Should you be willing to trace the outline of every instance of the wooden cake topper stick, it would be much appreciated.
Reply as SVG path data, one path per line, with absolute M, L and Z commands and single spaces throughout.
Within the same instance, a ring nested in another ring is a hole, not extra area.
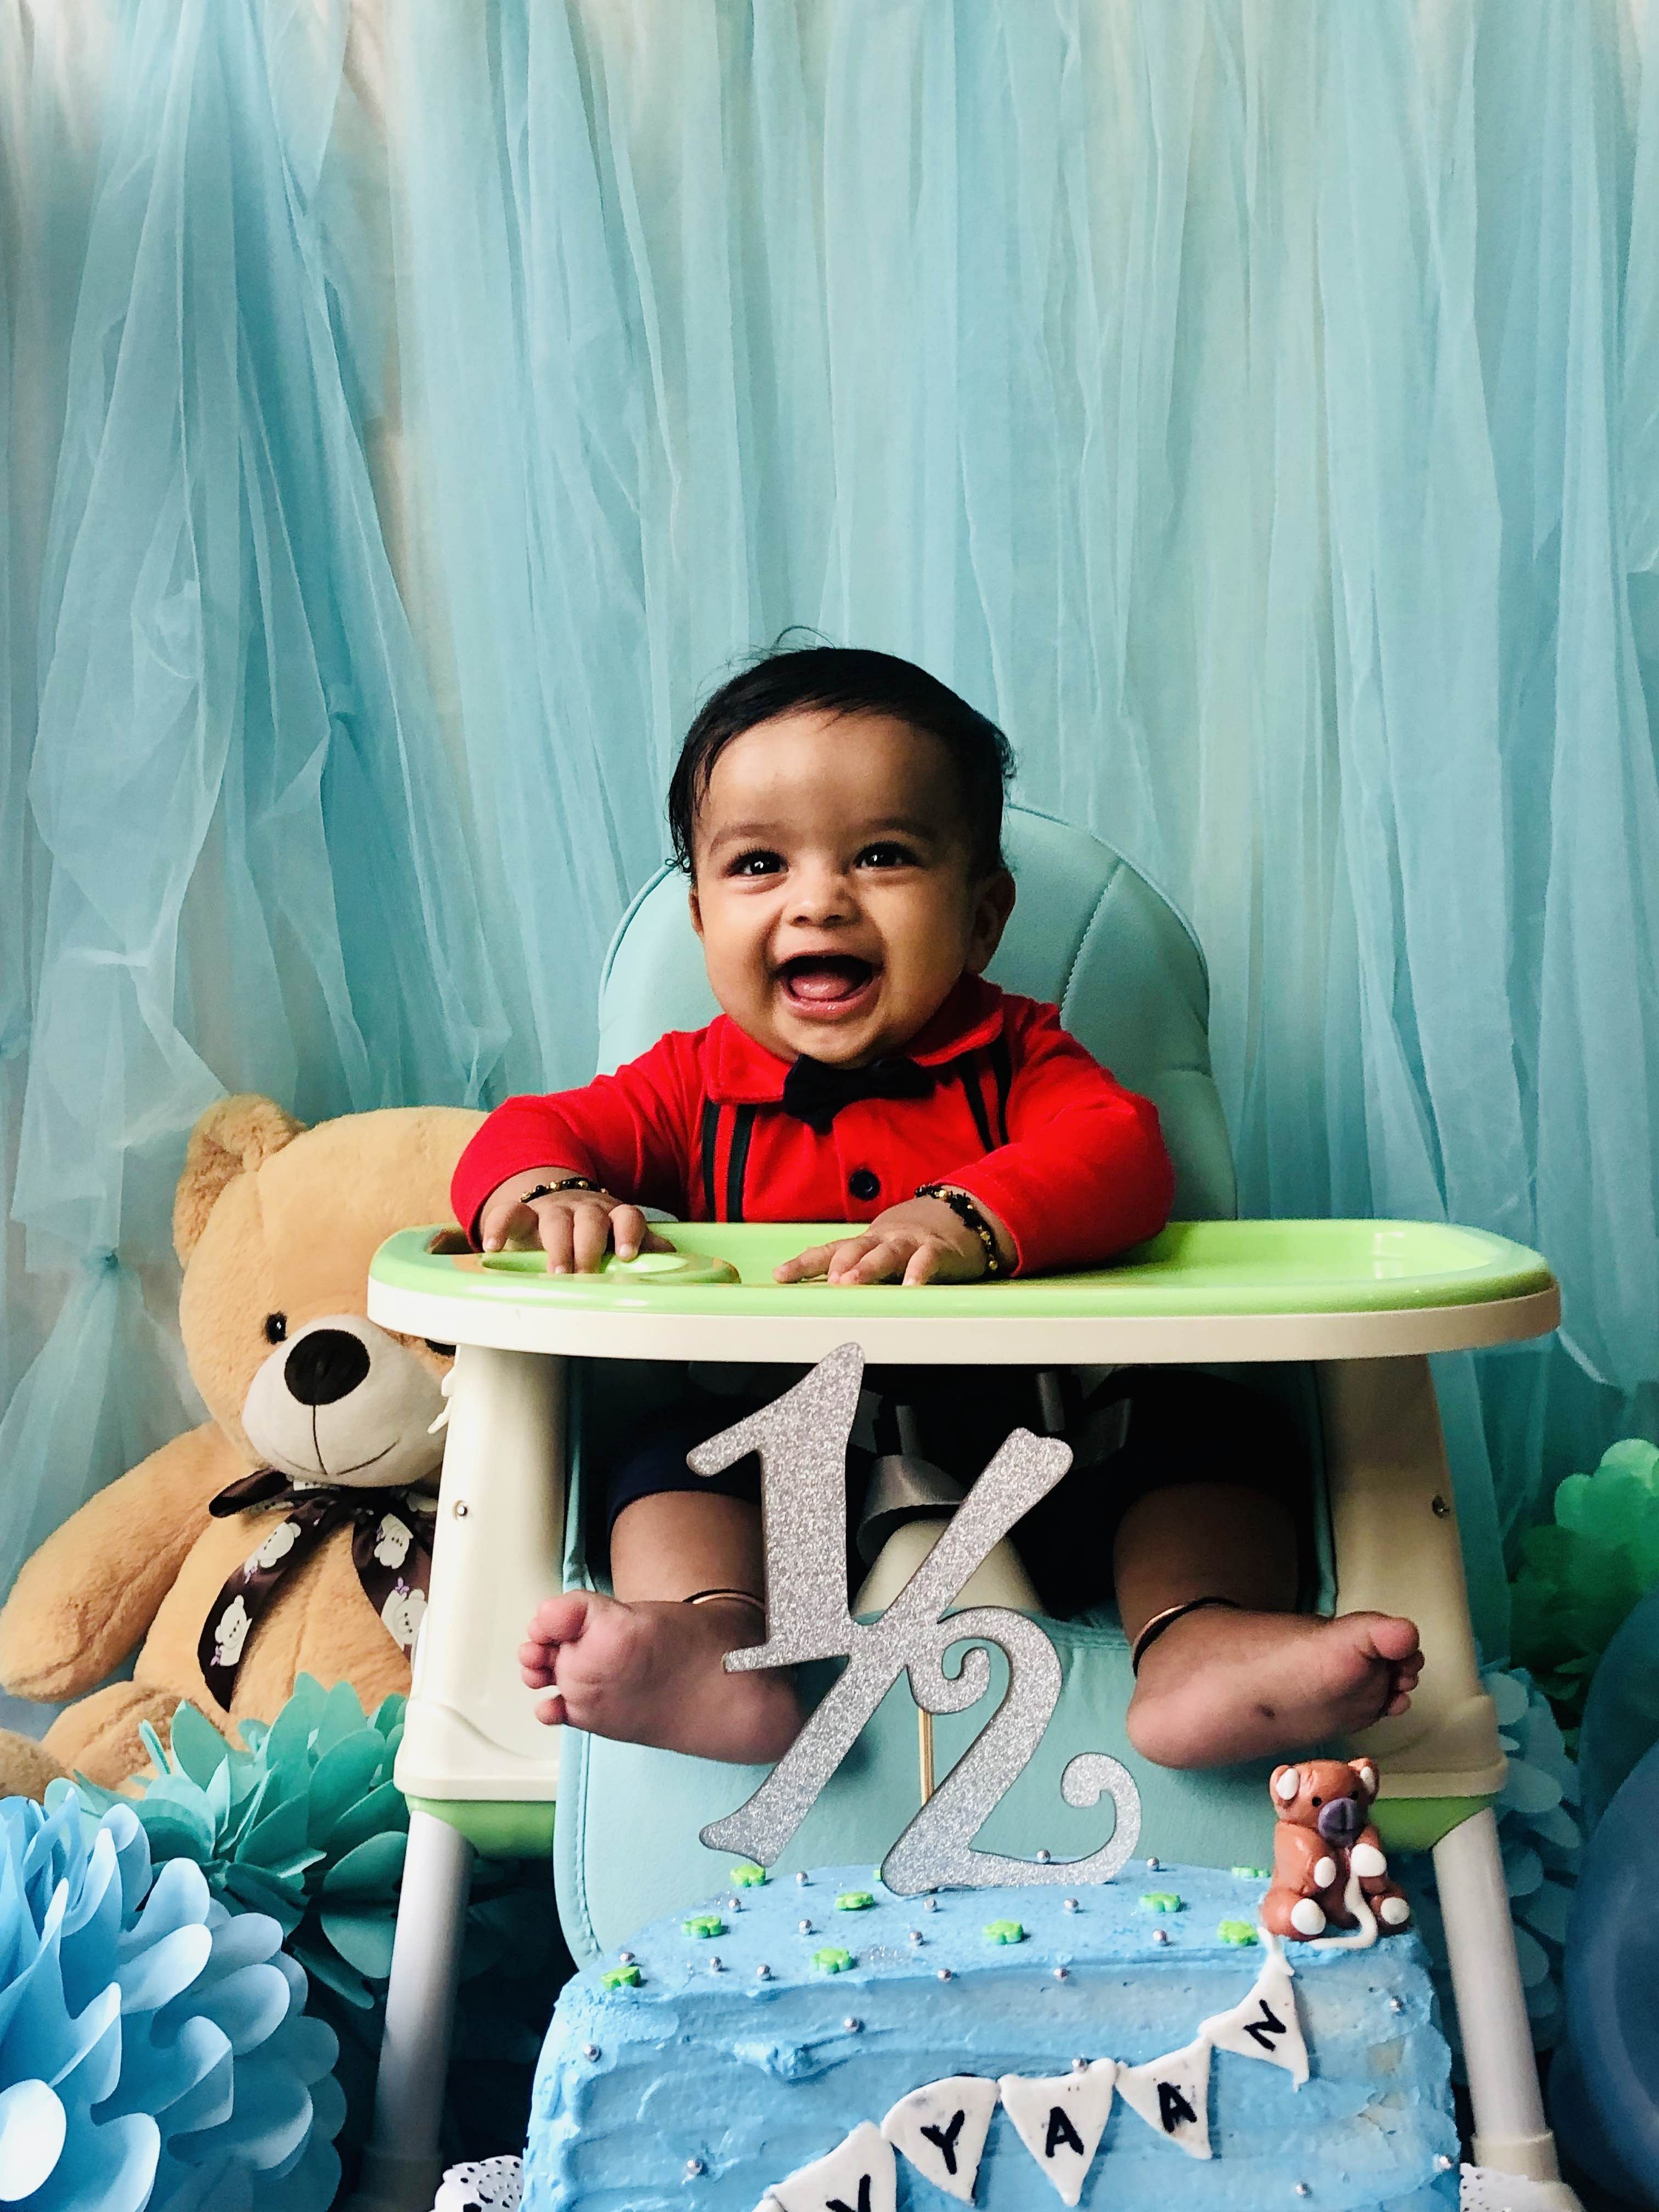
M 945 1886 L 1106 1881 L 1127 1861 L 1139 1832 L 1139 1794 L 1121 1763 L 1099 1753 L 1073 1757 L 1060 1777 L 1064 1802 L 1081 1808 L 1111 1796 L 1116 1818 L 1110 1842 L 1081 1860 L 1032 1862 L 975 1849 L 971 1839 L 1029 1762 L 1055 1708 L 1062 1678 L 1058 1654 L 1041 1628 L 1022 1613 L 981 1606 L 949 1615 L 950 1606 L 997 1543 L 1065 1475 L 1072 1456 L 1065 1443 L 1018 1429 L 1003 1443 L 916 1571 L 877 1621 L 862 1625 L 848 1610 L 845 1577 L 845 1466 L 865 1363 L 860 1346 L 841 1346 L 788 1393 L 687 1455 L 693 1472 L 711 1477 L 753 1451 L 761 1458 L 769 1634 L 763 1644 L 727 1654 L 726 1667 L 734 1672 L 841 1657 L 848 1662 L 769 1778 L 739 1810 L 701 1832 L 706 1845 L 774 1863 L 895 1682 L 904 1674 L 922 1715 L 967 1711 L 984 1695 L 991 1676 L 986 1644 L 1002 1650 L 1009 1668 L 1008 1688 L 992 1720 L 889 1851 L 881 1872 L 890 1889 L 904 1895 Z M 958 1644 L 970 1647 L 948 1673 L 945 1656 Z M 923 1788 L 931 1781 L 924 1749 Z

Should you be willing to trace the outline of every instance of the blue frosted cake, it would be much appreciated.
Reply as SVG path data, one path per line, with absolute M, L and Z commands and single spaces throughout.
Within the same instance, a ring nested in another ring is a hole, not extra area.
M 1448 2062 L 1417 1938 L 1405 1935 L 1366 1949 L 1280 1948 L 1255 1929 L 1263 1879 L 1133 1861 L 1115 1882 L 1068 1895 L 1054 1887 L 948 1892 L 933 1899 L 896 1898 L 863 1868 L 763 1881 L 747 1869 L 708 1911 L 657 1923 L 562 1994 L 538 2071 L 526 2159 L 525 2212 L 881 2212 L 963 2201 L 997 2212 L 1062 2203 L 1163 2212 L 1174 2191 L 1192 2212 L 1252 2212 L 1305 2200 L 1312 2212 L 1448 2211 L 1457 2201 Z

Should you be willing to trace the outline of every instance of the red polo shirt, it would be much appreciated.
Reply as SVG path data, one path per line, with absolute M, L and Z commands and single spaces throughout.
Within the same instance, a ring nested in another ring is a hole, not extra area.
M 553 1164 L 588 1176 L 611 1193 L 690 1220 L 865 1221 L 913 1195 L 918 1183 L 941 1180 L 962 1187 L 1008 1226 L 1022 1273 L 1081 1269 L 1157 1233 L 1170 1215 L 1175 1181 L 1152 1104 L 1119 1085 L 1060 1025 L 1057 1009 L 965 976 L 905 1055 L 936 1074 L 931 1095 L 921 1099 L 863 1099 L 842 1107 L 823 1135 L 780 1104 L 790 1063 L 763 1048 L 724 1015 L 699 1031 L 671 1033 L 638 1059 L 576 1091 L 510 1099 L 491 1114 L 465 1151 L 452 1184 L 456 1218 L 474 1233 L 483 1201 L 507 1179 Z

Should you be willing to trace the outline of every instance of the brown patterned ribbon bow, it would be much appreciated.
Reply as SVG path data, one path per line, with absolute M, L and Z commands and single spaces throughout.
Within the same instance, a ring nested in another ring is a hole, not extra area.
M 207 1687 L 222 1709 L 228 1712 L 247 1641 L 284 1577 L 306 1559 L 337 1526 L 351 1523 L 353 1563 L 365 1595 L 393 1639 L 405 1651 L 411 1650 L 428 1596 L 435 1499 L 406 1489 L 373 1490 L 298 1481 L 273 1468 L 263 1468 L 231 1484 L 211 1500 L 209 1511 L 216 1519 L 256 1508 L 286 1507 L 287 1516 L 223 1583 L 198 1639 L 198 1657 Z

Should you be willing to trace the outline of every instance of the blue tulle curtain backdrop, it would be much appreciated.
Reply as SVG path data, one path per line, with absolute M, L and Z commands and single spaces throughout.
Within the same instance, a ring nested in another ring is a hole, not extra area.
M 1656 902 L 1659 898 L 1659 9 L 1621 0 L 0 0 L 0 1112 L 9 1204 L 1 1285 L 0 1579 L 82 1498 L 196 1413 L 177 1350 L 167 1212 L 189 1123 L 222 1088 L 260 1088 L 307 1118 L 406 1100 L 486 1101 L 591 1072 L 598 961 L 624 902 L 665 849 L 660 799 L 678 730 L 732 657 L 796 623 L 919 659 L 1008 728 L 1024 798 L 1097 829 L 1192 916 L 1211 965 L 1215 1054 L 1249 1212 L 1450 1217 L 1541 1248 L 1566 1292 L 1559 1345 L 1444 1364 L 1440 1376 L 1486 1644 L 1504 1649 L 1503 1548 L 1562 1472 L 1659 1415 Z

